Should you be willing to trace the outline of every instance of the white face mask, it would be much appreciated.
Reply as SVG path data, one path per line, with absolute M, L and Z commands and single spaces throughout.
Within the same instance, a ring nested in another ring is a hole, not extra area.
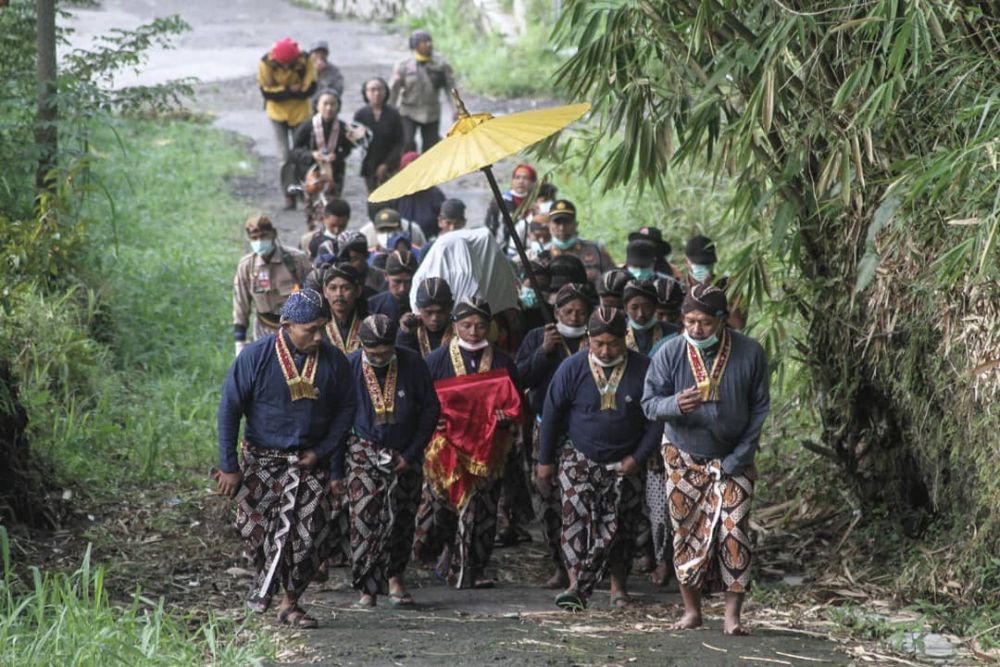
M 578 338 L 584 336 L 586 333 L 586 326 L 579 326 L 575 327 L 564 324 L 561 322 L 557 322 L 556 324 L 558 332 L 563 336 L 569 338 Z
M 460 338 L 459 337 L 458 342 L 459 347 L 467 351 L 476 351 L 481 350 L 489 346 L 489 341 L 485 339 L 477 343 L 470 343 Z
M 369 358 L 365 351 L 362 352 L 363 361 L 369 365 L 375 368 L 382 368 L 386 367 L 392 363 L 396 358 L 396 354 L 391 355 L 385 362 L 381 363 L 375 363 Z
M 599 366 L 603 368 L 611 368 L 619 365 L 625 360 L 625 356 L 621 355 L 609 362 L 602 362 L 599 358 L 592 354 L 590 356 L 593 361 Z

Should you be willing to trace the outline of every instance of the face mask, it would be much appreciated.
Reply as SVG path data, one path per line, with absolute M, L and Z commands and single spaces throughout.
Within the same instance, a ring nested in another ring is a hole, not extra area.
M 573 248 L 577 241 L 577 237 L 573 236 L 572 238 L 566 241 L 562 241 L 557 238 L 553 237 L 552 240 L 552 244 L 557 248 L 564 251 Z
M 557 322 L 556 324 L 558 332 L 563 336 L 569 338 L 579 338 L 586 334 L 586 326 L 579 326 L 575 327 L 564 324 L 561 322 Z
M 700 350 L 704 350 L 710 348 L 718 343 L 718 338 L 717 334 L 713 334 L 709 337 L 703 340 L 697 340 L 693 338 L 685 331 L 684 336 L 687 342 L 695 346 Z
M 712 272 L 712 265 L 707 265 L 691 264 L 691 274 L 694 279 L 699 282 L 702 282 L 710 276 Z
M 489 346 L 489 341 L 485 339 L 477 343 L 470 343 L 459 338 L 458 343 L 459 347 L 467 351 L 478 351 L 483 349 Z
M 617 366 L 623 362 L 625 358 L 623 354 L 608 362 L 604 362 L 594 355 L 591 355 L 591 359 L 599 366 L 603 368 L 611 368 Z
M 646 267 L 636 267 L 630 266 L 626 268 L 634 278 L 642 281 L 649 280 L 655 277 L 655 274 L 652 268 Z
M 535 308 L 538 304 L 538 298 L 535 290 L 530 287 L 523 286 L 520 291 L 520 299 L 523 305 L 527 308 Z
M 396 355 L 395 353 L 388 358 L 382 363 L 374 363 L 368 356 L 364 351 L 362 354 L 364 362 L 369 365 L 376 368 L 383 368 L 389 366 L 392 362 L 396 360 Z
M 644 324 L 639 324 L 629 318 L 628 325 L 634 330 L 638 331 L 643 332 L 647 331 L 656 326 L 657 322 L 656 318 L 654 317 Z
M 251 240 L 250 245 L 253 252 L 260 256 L 266 255 L 270 253 L 274 250 L 274 241 L 267 239 L 263 239 L 259 240 Z
M 546 245 L 536 240 L 532 240 L 530 246 L 530 250 L 535 253 L 539 254 L 547 250 L 551 244 Z

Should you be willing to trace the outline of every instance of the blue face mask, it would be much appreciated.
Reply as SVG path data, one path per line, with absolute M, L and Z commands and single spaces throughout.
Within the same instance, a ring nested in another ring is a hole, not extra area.
M 702 340 L 697 340 L 693 338 L 685 331 L 684 336 L 687 342 L 695 346 L 700 350 L 705 350 L 712 347 L 718 343 L 718 337 L 716 333 L 707 338 Z
M 698 282 L 703 282 L 711 276 L 713 267 L 710 265 L 691 264 L 691 276 Z
M 538 304 L 538 298 L 535 290 L 527 286 L 522 286 L 520 292 L 520 299 L 525 308 L 535 308 Z
M 655 277 L 655 273 L 651 267 L 638 267 L 628 266 L 627 269 L 634 278 L 641 281 L 651 280 Z
M 637 331 L 644 332 L 649 330 L 654 327 L 658 323 L 656 318 L 652 317 L 649 321 L 644 324 L 639 324 L 629 318 L 628 324 L 632 329 Z
M 270 253 L 274 250 L 274 242 L 269 239 L 261 239 L 257 240 L 251 240 L 250 245 L 253 252 L 260 256 L 266 255 Z
M 552 244 L 557 248 L 564 251 L 569 250 L 573 248 L 577 241 L 578 236 L 573 236 L 571 239 L 564 241 L 554 237 L 552 239 Z

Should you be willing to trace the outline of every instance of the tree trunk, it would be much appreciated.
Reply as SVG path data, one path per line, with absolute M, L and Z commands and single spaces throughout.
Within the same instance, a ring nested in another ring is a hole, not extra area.
M 57 70 L 56 57 L 55 0 L 36 0 L 37 28 L 37 76 L 38 84 L 36 141 L 39 152 L 39 160 L 36 173 L 36 187 L 39 194 L 54 191 L 54 183 L 51 179 L 51 174 L 57 165 L 58 136 L 56 123 L 58 116 L 56 99 L 57 87 L 56 80 Z

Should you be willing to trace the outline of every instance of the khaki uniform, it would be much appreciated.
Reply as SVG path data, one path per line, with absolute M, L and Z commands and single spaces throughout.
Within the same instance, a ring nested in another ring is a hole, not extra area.
M 241 259 L 234 278 L 233 289 L 233 325 L 251 328 L 251 309 L 255 315 L 252 323 L 253 339 L 275 332 L 279 325 L 281 307 L 297 285 L 301 286 L 312 268 L 308 256 L 300 251 L 277 244 L 274 251 L 267 260 L 252 252 Z
M 572 255 L 580 259 L 584 266 L 589 281 L 596 285 L 601 275 L 615 267 L 609 254 L 604 246 L 591 241 L 578 240 L 570 250 L 561 250 L 554 245 L 550 248 L 550 252 L 553 257 L 565 254 Z
M 389 104 L 397 108 L 402 116 L 410 118 L 419 123 L 427 123 L 439 120 L 441 112 L 440 91 L 444 90 L 446 95 L 455 86 L 452 67 L 445 61 L 434 56 L 428 62 L 420 63 L 412 56 L 397 63 L 394 68 L 390 84 L 390 93 Z

